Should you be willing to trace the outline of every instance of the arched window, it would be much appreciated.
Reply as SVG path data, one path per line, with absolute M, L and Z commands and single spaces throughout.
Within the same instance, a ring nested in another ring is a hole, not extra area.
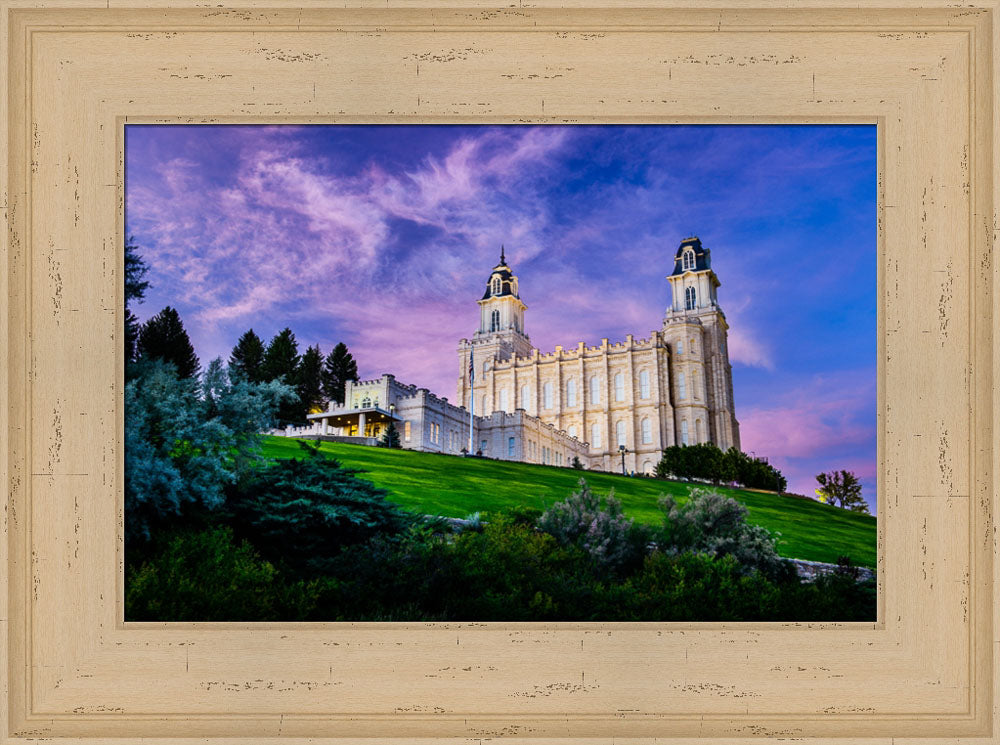
M 595 405 L 600 404 L 600 381 L 597 376 L 593 376 L 590 380 L 590 392 L 591 404 Z
M 686 420 L 681 422 L 681 445 L 688 445 L 688 424 Z
M 642 472 L 648 474 L 652 474 L 653 470 L 651 462 L 647 460 L 643 462 L 642 468 Z
M 576 406 L 576 386 L 575 379 L 571 378 L 566 382 L 566 406 L 571 407 Z
M 371 399 L 367 396 L 362 399 L 361 404 L 361 408 L 370 408 L 371 406 Z
M 697 370 L 694 371 L 692 371 L 692 377 L 691 384 L 693 396 L 694 399 L 699 400 L 700 398 L 700 391 L 698 383 L 699 382 Z
M 614 380 L 615 400 L 620 402 L 625 400 L 624 377 L 621 373 L 615 374 Z
M 676 354 L 680 355 L 684 353 L 684 349 L 683 340 L 678 340 L 676 344 Z
M 592 449 L 600 449 L 602 444 L 601 431 L 600 425 L 596 423 L 592 425 L 590 442 Z
M 686 249 L 682 254 L 682 269 L 686 270 L 695 269 L 695 252 L 691 249 Z
M 500 295 L 502 287 L 501 284 L 501 279 L 498 277 L 494 277 L 492 281 L 492 295 Z
M 500 312 L 497 308 L 491 312 L 491 331 L 500 331 Z
M 645 399 L 650 397 L 650 378 L 648 370 L 642 370 L 640 373 L 640 397 Z
M 499 395 L 499 409 L 504 412 L 508 411 L 508 393 L 506 388 L 500 390 Z
M 685 377 L 684 373 L 679 373 L 677 378 L 678 384 L 678 400 L 682 400 L 686 399 L 686 384 Z
M 649 418 L 643 418 L 641 422 L 641 438 L 643 444 L 648 444 L 652 442 L 651 422 Z
M 545 382 L 543 389 L 543 408 L 550 409 L 553 407 L 553 386 L 551 382 Z
M 527 385 L 522 385 L 520 392 L 520 408 L 530 412 L 529 403 L 529 389 Z
M 488 398 L 485 394 L 482 397 L 482 402 L 481 415 L 486 417 L 487 413 L 487 404 Z
M 693 337 L 690 341 L 690 349 L 692 354 L 696 353 L 696 341 Z
M 619 446 L 626 445 L 626 437 L 625 422 L 620 420 L 616 424 L 616 431 L 617 445 Z
M 702 423 L 700 419 L 695 419 L 695 437 L 696 443 L 702 442 Z
M 691 310 L 695 309 L 696 293 L 694 286 L 690 286 L 685 289 L 685 306 L 686 310 Z
M 577 429 L 575 425 L 571 425 L 568 429 L 567 431 L 570 437 L 574 437 L 574 439 L 577 435 Z

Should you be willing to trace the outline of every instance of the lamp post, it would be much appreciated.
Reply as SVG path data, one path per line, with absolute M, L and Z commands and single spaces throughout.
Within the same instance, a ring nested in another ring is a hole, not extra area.
M 625 467 L 625 460 L 626 448 L 624 444 L 619 445 L 619 450 L 621 454 L 622 464 L 622 476 L 627 475 Z

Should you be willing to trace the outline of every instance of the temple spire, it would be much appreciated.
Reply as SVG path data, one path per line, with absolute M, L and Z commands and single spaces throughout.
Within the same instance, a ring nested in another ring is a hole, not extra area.
M 506 265 L 504 247 L 503 243 L 501 246 L 501 251 L 500 264 L 502 265 Z

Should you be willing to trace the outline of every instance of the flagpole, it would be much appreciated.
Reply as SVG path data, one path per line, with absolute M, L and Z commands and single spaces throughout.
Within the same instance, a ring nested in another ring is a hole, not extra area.
M 474 454 L 473 445 L 474 435 L 473 431 L 474 413 L 474 391 L 473 389 L 474 375 L 473 354 L 470 346 L 469 376 L 470 398 L 469 442 L 469 447 L 468 451 L 470 456 Z

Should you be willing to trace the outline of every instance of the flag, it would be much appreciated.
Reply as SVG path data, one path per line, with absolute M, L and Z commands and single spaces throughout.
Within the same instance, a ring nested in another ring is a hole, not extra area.
M 469 379 L 470 385 L 474 382 L 474 373 L 473 354 L 470 348 L 469 369 Z

